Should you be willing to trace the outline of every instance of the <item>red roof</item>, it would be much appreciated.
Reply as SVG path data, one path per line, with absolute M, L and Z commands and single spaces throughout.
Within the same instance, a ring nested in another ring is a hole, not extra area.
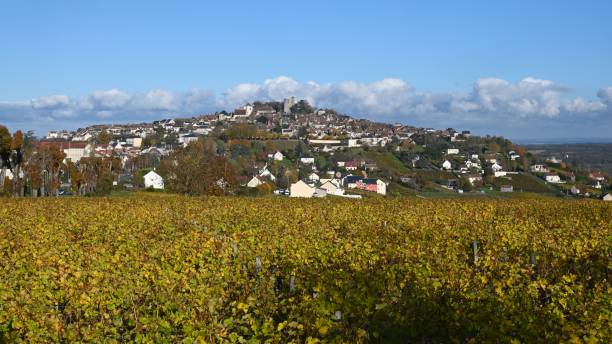
M 36 147 L 39 148 L 47 148 L 56 147 L 60 149 L 61 150 L 70 149 L 68 148 L 77 149 L 84 149 L 90 143 L 84 142 L 61 141 L 40 141 L 36 143 Z

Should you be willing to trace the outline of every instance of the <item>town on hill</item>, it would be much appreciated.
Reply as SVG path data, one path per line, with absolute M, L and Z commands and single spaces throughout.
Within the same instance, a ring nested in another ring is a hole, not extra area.
M 271 195 L 297 197 L 339 197 L 354 198 L 411 195 L 508 195 L 519 192 L 539 193 L 567 197 L 583 197 L 610 200 L 612 187 L 609 176 L 600 170 L 590 170 L 575 163 L 575 157 L 542 155 L 501 137 L 471 135 L 467 130 L 420 128 L 402 124 L 389 124 L 354 118 L 331 109 L 316 109 L 306 101 L 289 97 L 282 101 L 255 102 L 233 110 L 185 118 L 172 118 L 137 124 L 95 125 L 73 131 L 50 131 L 45 138 L 38 139 L 30 132 L 24 134 L 20 131 L 11 134 L 5 127 L 0 127 L 2 166 L 0 173 L 1 188 L 3 195 L 30 196 L 108 194 L 112 191 L 157 190 L 193 195 Z

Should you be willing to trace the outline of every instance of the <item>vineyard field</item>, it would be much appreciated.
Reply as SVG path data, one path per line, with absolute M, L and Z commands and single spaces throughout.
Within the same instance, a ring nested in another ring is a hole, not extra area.
M 201 198 L 154 194 L 113 198 L 0 199 L 0 342 L 122 342 L 337 343 L 542 342 L 612 342 L 612 290 L 610 273 L 612 253 L 612 202 L 570 201 L 551 199 L 367 199 L 363 200 L 215 197 Z

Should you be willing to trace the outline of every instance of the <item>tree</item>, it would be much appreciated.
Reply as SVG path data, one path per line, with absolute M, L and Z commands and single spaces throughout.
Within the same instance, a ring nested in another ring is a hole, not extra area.
M 96 139 L 97 143 L 104 145 L 108 145 L 112 139 L 112 136 L 104 129 L 98 134 Z
M 12 145 L 12 138 L 10 133 L 7 127 L 0 125 L 0 181 L 4 181 L 5 173 L 5 168 L 11 168 L 10 164 L 10 160 L 12 149 L 11 151 Z
M 6 169 L 11 169 L 11 164 L 10 160 L 12 151 L 11 149 L 12 141 L 11 134 L 8 129 L 4 125 L 0 125 L 0 185 L 4 193 L 8 193 L 6 189 L 8 184 L 3 183 L 6 181 Z
M 498 153 L 502 150 L 501 149 L 500 145 L 496 142 L 493 142 L 489 144 L 489 150 L 493 151 L 494 152 Z
M 112 174 L 111 172 L 106 170 L 102 170 L 102 172 L 97 176 L 96 185 L 96 194 L 99 195 L 108 195 L 111 193 L 114 179 Z
M 196 195 L 221 195 L 232 191 L 236 184 L 234 168 L 224 156 L 220 156 L 216 154 L 215 142 L 210 139 L 204 139 L 191 144 L 184 148 L 180 148 L 175 151 L 169 156 L 161 161 L 158 171 L 165 179 L 166 188 L 171 191 L 183 194 Z
M 294 104 L 291 108 L 291 113 L 296 114 L 308 114 L 314 112 L 314 108 L 305 100 L 301 100 Z
M 21 178 L 21 168 L 23 160 L 24 134 L 19 130 L 13 134 L 12 144 L 11 148 L 13 152 L 12 157 L 12 163 L 14 168 L 13 189 L 13 193 L 17 195 L 23 195 L 23 190 L 24 184 Z

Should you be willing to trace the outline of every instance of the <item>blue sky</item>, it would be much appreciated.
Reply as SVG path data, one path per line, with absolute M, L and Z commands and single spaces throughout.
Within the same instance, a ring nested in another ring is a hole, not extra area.
M 275 98 L 293 94 L 310 100 L 319 106 L 334 106 L 353 115 L 383 121 L 396 121 L 430 127 L 450 126 L 514 138 L 539 137 L 612 137 L 612 48 L 611 1 L 232 1 L 217 2 L 182 1 L 0 1 L 0 122 L 14 129 L 36 129 L 40 135 L 49 129 L 74 128 L 92 123 L 149 120 L 170 114 L 191 115 L 235 106 L 255 98 Z

